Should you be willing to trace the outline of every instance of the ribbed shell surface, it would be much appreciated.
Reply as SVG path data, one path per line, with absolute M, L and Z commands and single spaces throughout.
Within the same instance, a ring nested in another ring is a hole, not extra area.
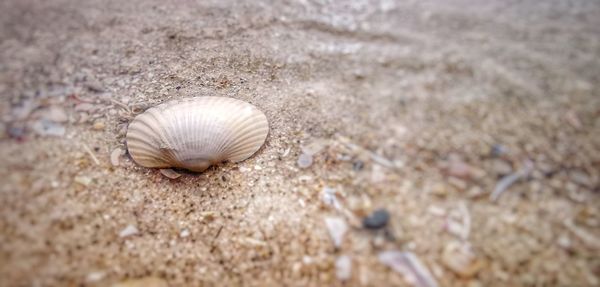
M 126 137 L 128 150 L 135 162 L 145 167 L 161 168 L 172 167 L 183 168 L 195 171 L 203 171 L 210 165 L 225 161 L 240 162 L 252 156 L 264 143 L 269 130 L 267 117 L 253 105 L 237 99 L 222 97 L 197 97 L 183 100 L 170 101 L 149 109 L 135 118 L 129 125 Z

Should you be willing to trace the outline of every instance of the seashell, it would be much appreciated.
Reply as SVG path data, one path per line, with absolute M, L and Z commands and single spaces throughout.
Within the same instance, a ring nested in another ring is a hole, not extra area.
M 269 129 L 266 116 L 254 106 L 243 101 L 231 98 L 210 96 L 192 98 L 172 101 L 158 105 L 135 117 L 129 125 L 126 136 L 127 148 L 134 161 L 141 166 L 153 168 L 181 168 L 199 172 L 203 171 L 210 166 L 224 161 L 239 162 L 251 157 L 265 142 Z

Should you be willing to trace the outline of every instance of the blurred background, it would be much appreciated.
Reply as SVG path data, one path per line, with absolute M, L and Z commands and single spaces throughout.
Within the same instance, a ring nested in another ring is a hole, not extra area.
M 4 286 L 598 286 L 600 269 L 600 1 L 499 1 L 449 0 L 403 1 L 141 1 L 5 0 L 0 2 L 0 277 Z M 223 164 L 199 174 L 186 173 L 175 179 L 136 165 L 127 154 L 124 136 L 132 117 L 161 102 L 196 96 L 228 96 L 250 102 L 266 113 L 271 129 L 264 147 L 254 157 L 237 164 Z

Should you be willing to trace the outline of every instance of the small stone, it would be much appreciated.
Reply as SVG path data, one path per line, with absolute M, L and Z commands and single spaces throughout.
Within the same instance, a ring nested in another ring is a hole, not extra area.
M 110 157 L 111 164 L 116 167 L 119 166 L 120 162 L 120 157 L 124 154 L 124 150 L 122 148 L 118 147 L 112 151 Z
M 445 184 L 441 183 L 435 183 L 431 188 L 431 192 L 432 194 L 440 197 L 444 197 L 448 195 L 449 194 L 449 190 Z
M 160 173 L 164 176 L 170 179 L 176 179 L 182 176 L 178 173 L 172 169 L 160 169 Z
M 32 126 L 33 131 L 37 133 L 38 135 L 43 136 L 51 136 L 60 137 L 64 136 L 66 130 L 64 126 L 58 123 L 42 119 L 43 120 L 36 121 Z
M 500 144 L 495 144 L 491 147 L 490 154 L 491 156 L 495 157 L 499 157 L 504 155 L 508 153 L 509 152 L 508 148 Z
M 120 237 L 122 238 L 131 236 L 135 235 L 139 233 L 138 229 L 133 225 L 130 224 L 122 230 L 120 231 L 119 236 Z
M 102 271 L 94 271 L 96 272 L 91 272 L 87 274 L 86 278 L 86 282 L 90 283 L 97 282 L 103 279 L 106 275 L 106 273 Z
M 363 227 L 370 229 L 379 229 L 385 227 L 389 221 L 390 215 L 388 211 L 384 209 L 378 209 L 363 219 Z
M 185 238 L 189 236 L 190 235 L 190 231 L 187 229 L 183 229 L 180 233 L 180 237 L 183 238 Z
M 333 242 L 335 247 L 340 247 L 343 241 L 344 236 L 348 229 L 348 227 L 344 219 L 337 217 L 325 217 L 325 223 L 327 227 L 328 231 Z
M 93 125 L 93 129 L 99 131 L 100 131 L 105 129 L 105 125 L 104 122 L 100 121 L 96 121 Z
M 100 93 L 104 91 L 104 90 L 100 82 L 94 79 L 90 80 L 84 85 L 90 90 L 90 91 L 96 93 Z
M 76 176 L 74 179 L 75 182 L 81 185 L 86 187 L 90 185 L 92 183 L 92 179 L 86 176 Z
M 350 257 L 346 255 L 341 255 L 343 256 L 338 257 L 336 261 L 335 262 L 336 275 L 339 280 L 344 281 L 348 280 L 351 276 L 352 262 Z
M 311 155 L 305 154 L 304 153 L 299 156 L 297 163 L 300 168 L 307 168 L 311 166 L 313 162 L 313 159 Z
M 63 107 L 57 106 L 52 106 L 40 112 L 39 116 L 43 119 L 54 122 L 61 123 L 67 122 L 69 118 L 67 113 L 66 112 Z
M 354 162 L 353 163 L 353 170 L 356 171 L 361 171 L 364 167 L 364 162 L 359 160 L 358 160 Z
M 212 211 L 205 211 L 207 212 L 203 212 L 199 215 L 202 217 L 203 221 L 208 222 L 213 222 L 216 217 L 216 213 Z

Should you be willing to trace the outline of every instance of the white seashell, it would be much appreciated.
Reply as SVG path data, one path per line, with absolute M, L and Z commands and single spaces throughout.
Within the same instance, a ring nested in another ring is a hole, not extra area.
M 204 171 L 211 165 L 225 161 L 240 162 L 252 156 L 265 142 L 269 129 L 266 116 L 253 105 L 237 99 L 222 97 L 197 97 L 188 99 L 172 101 L 158 105 L 137 116 L 129 125 L 126 137 L 127 145 L 130 154 L 135 162 L 144 167 L 159 168 L 182 168 L 198 172 Z

